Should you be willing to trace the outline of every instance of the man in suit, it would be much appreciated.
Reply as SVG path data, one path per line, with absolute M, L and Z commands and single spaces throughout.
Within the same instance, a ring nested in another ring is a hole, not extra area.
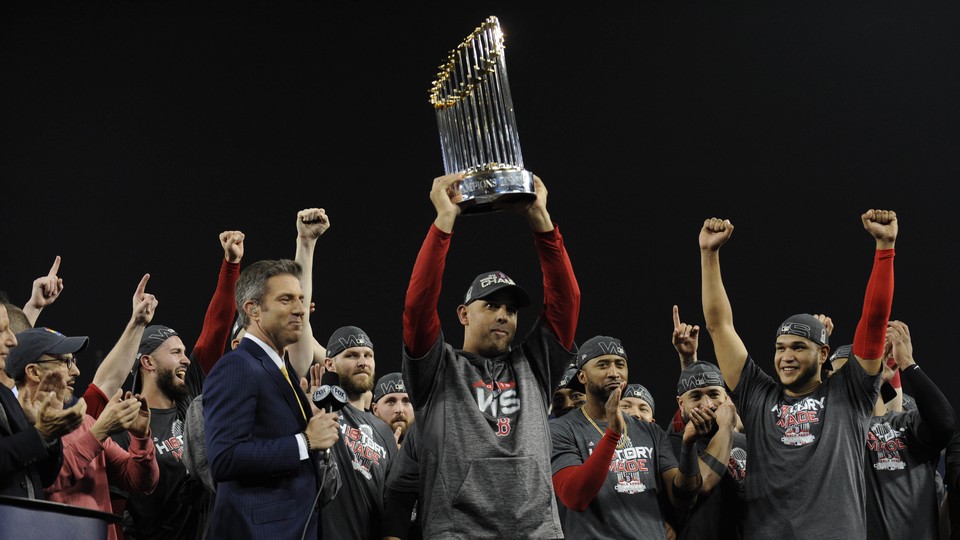
M 51 372 L 45 375 L 36 392 L 27 392 L 20 396 L 21 404 L 6 385 L 0 385 L 0 495 L 5 495 L 35 499 L 44 499 L 43 487 L 50 485 L 57 477 L 63 462 L 63 448 L 60 438 L 80 426 L 86 410 L 86 405 L 81 399 L 72 407 L 64 409 L 60 396 L 67 383 L 62 373 Z M 0 303 L 0 369 L 4 368 L 11 349 L 17 345 L 16 337 L 10 328 L 9 319 L 5 306 Z
M 294 260 L 259 260 L 242 271 L 235 289 L 236 306 L 246 334 L 237 348 L 224 356 L 209 373 L 203 388 L 203 415 L 206 432 L 207 455 L 217 494 L 209 524 L 208 539 L 261 538 L 270 540 L 316 538 L 318 520 L 315 508 L 322 483 L 330 474 L 338 474 L 329 453 L 318 451 L 330 448 L 339 437 L 337 413 L 316 412 L 297 383 L 299 378 L 283 355 L 285 347 L 303 338 L 304 318 L 308 310 L 300 283 L 301 267 Z

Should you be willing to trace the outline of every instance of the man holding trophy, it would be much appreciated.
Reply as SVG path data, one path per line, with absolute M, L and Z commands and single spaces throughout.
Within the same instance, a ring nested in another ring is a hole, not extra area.
M 431 90 L 431 100 L 437 112 L 446 174 L 435 179 L 429 196 L 437 213 L 418 254 L 407 290 L 403 318 L 403 378 L 417 418 L 420 486 L 432 486 L 418 495 L 423 538 L 563 538 L 551 477 L 551 448 L 547 409 L 554 389 L 573 360 L 574 339 L 580 305 L 580 291 L 561 237 L 547 210 L 547 190 L 539 178 L 523 168 L 503 56 L 503 36 L 496 18 L 490 17 L 449 56 Z M 456 314 L 465 331 L 462 348 L 455 348 L 444 341 L 437 310 L 446 258 L 455 222 L 460 215 L 509 210 L 524 217 L 532 230 L 543 274 L 543 309 L 529 334 L 513 346 L 520 308 L 531 304 L 527 293 L 502 271 L 484 272 L 473 279 Z
M 525 216 L 532 230 L 543 274 L 544 303 L 540 318 L 520 345 L 512 346 L 519 308 L 529 304 L 528 294 L 503 272 L 487 272 L 476 276 L 456 312 L 465 334 L 462 348 L 456 349 L 444 341 L 437 310 L 443 271 L 455 221 L 461 213 L 459 185 L 462 173 L 435 178 L 430 196 L 437 213 L 415 263 L 406 296 L 403 320 L 404 335 L 403 374 L 419 423 L 421 485 L 433 488 L 419 494 L 424 537 L 491 537 L 562 538 L 550 470 L 550 435 L 547 420 L 548 399 L 575 355 L 572 351 L 580 304 L 580 291 L 558 229 L 546 209 L 547 191 L 542 181 L 534 176 L 536 199 L 505 204 L 502 208 Z

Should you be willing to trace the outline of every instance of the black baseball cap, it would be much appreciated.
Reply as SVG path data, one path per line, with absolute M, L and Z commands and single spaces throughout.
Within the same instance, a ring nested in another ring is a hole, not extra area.
M 642 384 L 628 384 L 622 393 L 622 398 L 632 397 L 633 398 L 637 398 L 646 401 L 649 406 L 650 406 L 651 412 L 655 413 L 655 403 L 651 393 Z
M 579 370 L 576 363 L 571 363 L 566 369 L 556 389 L 557 390 L 566 389 L 570 389 L 581 393 L 585 391 L 584 385 L 578 380 L 576 376 Z
M 167 326 L 158 324 L 149 326 L 144 330 L 139 343 L 137 355 L 138 360 L 141 356 L 151 354 L 170 337 L 180 336 L 175 330 Z
M 811 340 L 820 345 L 829 345 L 829 337 L 825 326 L 817 318 L 812 315 L 806 314 L 796 314 L 785 320 L 778 328 L 776 336 L 778 337 L 785 334 L 800 336 Z
M 838 359 L 849 359 L 852 355 L 852 344 L 848 344 L 840 346 L 828 356 L 828 361 L 823 364 L 822 369 L 826 371 L 833 371 L 833 362 Z
M 407 393 L 401 372 L 394 372 L 384 375 L 379 379 L 374 387 L 373 392 L 372 403 L 376 403 L 387 394 L 398 393 Z
M 507 290 L 514 296 L 516 307 L 524 307 L 530 305 L 530 300 L 526 291 L 516 284 L 515 281 L 504 273 L 499 271 L 492 271 L 479 274 L 474 279 L 467 291 L 464 298 L 463 304 L 467 305 L 476 300 L 485 298 L 498 291 Z
M 627 360 L 627 354 L 620 340 L 614 337 L 598 335 L 591 338 L 586 341 L 579 347 L 576 366 L 580 369 L 588 362 L 593 359 L 601 356 L 610 355 L 617 355 Z
M 693 389 L 715 386 L 725 387 L 725 383 L 720 369 L 715 365 L 709 362 L 703 361 L 698 361 L 683 369 L 677 383 L 677 396 L 681 396 L 687 392 Z
M 331 336 L 327 344 L 326 353 L 326 358 L 333 358 L 347 349 L 355 347 L 365 347 L 374 348 L 374 344 L 363 330 L 355 326 L 344 326 L 337 329 Z

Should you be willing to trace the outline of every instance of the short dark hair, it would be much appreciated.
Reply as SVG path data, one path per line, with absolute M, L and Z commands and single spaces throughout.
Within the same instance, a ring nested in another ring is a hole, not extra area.
M 302 269 L 298 262 L 288 259 L 280 259 L 276 260 L 263 260 L 255 262 L 243 270 L 240 275 L 235 287 L 235 299 L 238 317 L 241 327 L 246 328 L 250 323 L 249 318 L 243 310 L 243 305 L 248 301 L 253 301 L 259 304 L 263 301 L 267 290 L 267 283 L 270 278 L 282 275 L 292 275 L 299 280 L 302 274 Z

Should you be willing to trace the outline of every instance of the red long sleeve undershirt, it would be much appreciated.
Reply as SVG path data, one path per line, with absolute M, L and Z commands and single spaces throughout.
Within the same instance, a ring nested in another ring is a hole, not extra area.
M 224 259 L 220 270 L 216 289 L 207 309 L 201 333 L 192 351 L 191 360 L 199 363 L 204 373 L 208 373 L 219 358 L 223 355 L 236 311 L 234 289 L 240 273 L 240 263 L 229 263 Z
M 856 328 L 853 345 L 853 353 L 858 357 L 864 359 L 874 359 L 882 357 L 887 325 L 893 301 L 894 281 L 893 263 L 895 253 L 894 249 L 876 250 L 874 264 L 865 294 L 862 315 Z
M 674 414 L 672 421 L 674 432 L 678 433 L 682 433 L 685 427 L 685 424 L 682 417 L 682 408 L 678 407 L 678 408 Z
M 555 491 L 564 505 L 575 511 L 584 511 L 596 496 L 606 479 L 616 446 L 620 438 L 620 434 L 613 431 L 608 428 L 590 456 L 583 464 L 563 468 L 555 473 L 552 478 Z
M 404 342 L 411 357 L 417 358 L 427 353 L 439 335 L 440 325 L 437 309 L 446 257 L 452 233 L 446 233 L 431 225 L 414 265 L 406 295 L 403 319 L 403 329 Z M 548 326 L 566 348 L 572 348 L 580 308 L 580 291 L 557 225 L 552 231 L 533 234 L 541 265 L 544 282 L 544 295 L 543 318 Z

